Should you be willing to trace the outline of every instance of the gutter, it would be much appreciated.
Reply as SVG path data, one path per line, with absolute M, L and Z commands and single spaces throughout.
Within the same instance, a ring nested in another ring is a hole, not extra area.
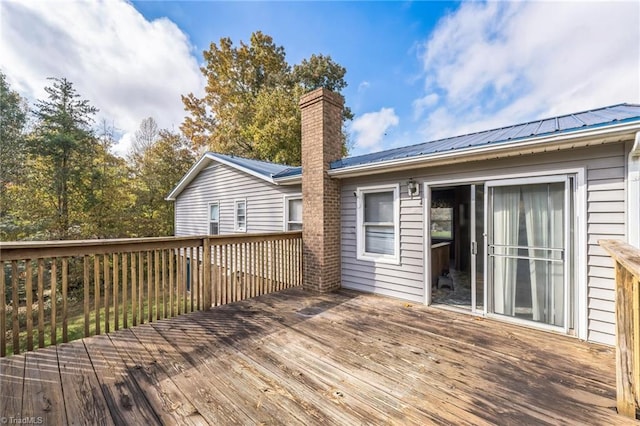
M 329 176 L 337 178 L 344 178 L 395 171 L 418 168 L 429 165 L 440 165 L 486 158 L 492 154 L 496 155 L 505 154 L 511 152 L 517 153 L 526 148 L 544 148 L 559 147 L 572 144 L 571 147 L 585 146 L 598 139 L 603 143 L 608 142 L 602 137 L 613 138 L 624 136 L 640 130 L 640 122 L 626 123 L 599 128 L 573 132 L 557 135 L 550 135 L 525 139 L 516 143 L 503 144 L 499 143 L 492 145 L 465 149 L 390 160 L 379 162 L 362 164 L 332 169 L 328 171 Z M 640 136 L 636 135 L 636 140 L 632 152 L 640 157 Z
M 640 131 L 636 133 L 633 147 L 631 148 L 630 155 L 633 157 L 640 157 Z
M 291 175 L 293 176 L 289 176 L 277 178 L 271 178 L 273 179 L 273 183 L 277 185 L 290 185 L 299 184 L 303 181 L 301 175 Z

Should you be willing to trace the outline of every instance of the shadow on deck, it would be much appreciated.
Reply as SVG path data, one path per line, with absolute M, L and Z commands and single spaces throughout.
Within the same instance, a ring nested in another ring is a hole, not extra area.
M 615 374 L 613 349 L 589 344 L 566 337 L 348 290 L 320 296 L 293 289 L 182 316 L 0 360 L 0 417 L 10 420 L 30 417 L 42 424 L 392 424 L 629 424 L 633 422 L 615 413 Z

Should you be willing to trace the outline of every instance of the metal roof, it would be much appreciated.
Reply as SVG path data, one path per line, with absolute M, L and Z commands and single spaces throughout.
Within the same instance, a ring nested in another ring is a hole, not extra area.
M 281 174 L 286 173 L 295 168 L 291 166 L 240 157 L 231 155 L 227 155 L 211 152 L 206 153 L 211 156 L 233 164 L 242 168 L 250 170 L 263 176 L 269 178 L 275 177 Z
M 602 128 L 622 124 L 640 122 L 640 105 L 625 103 L 582 112 L 553 117 L 505 127 L 458 136 L 357 156 L 344 158 L 330 163 L 330 169 L 336 173 L 349 173 L 349 170 L 372 167 L 378 169 L 391 162 L 404 164 L 403 160 L 410 162 L 415 160 L 420 161 L 448 153 L 463 154 L 471 149 L 495 148 L 502 149 L 540 137 L 560 135 L 569 135 L 573 132 Z M 273 184 L 286 184 L 299 183 L 299 179 L 302 174 L 302 168 L 211 152 L 207 152 L 189 171 L 166 198 L 173 201 L 180 193 L 211 160 L 231 166 L 265 180 Z
M 625 103 L 582 112 L 553 117 L 505 127 L 458 136 L 358 156 L 344 158 L 331 163 L 330 168 L 334 170 L 349 167 L 386 161 L 402 159 L 467 149 L 500 144 L 508 145 L 528 138 L 573 132 L 615 124 L 636 121 L 640 121 L 640 105 Z
M 289 167 L 285 170 L 276 174 L 272 177 L 276 180 L 282 178 L 288 177 L 297 176 L 301 175 L 302 171 L 302 168 L 298 166 L 299 167 Z

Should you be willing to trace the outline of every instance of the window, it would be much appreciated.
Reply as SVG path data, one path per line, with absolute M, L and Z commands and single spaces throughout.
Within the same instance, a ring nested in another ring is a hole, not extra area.
M 234 210 L 235 214 L 234 215 L 234 228 L 236 232 L 246 232 L 246 200 L 235 200 L 234 205 L 235 206 Z
M 295 195 L 291 196 L 284 196 L 284 231 L 293 231 L 302 230 L 302 199 L 300 195 Z
M 399 263 L 399 219 L 399 185 L 362 188 L 359 188 L 356 193 L 357 197 L 357 233 L 358 259 L 378 261 L 390 263 Z
M 209 235 L 219 235 L 219 205 L 218 201 L 213 203 L 209 203 Z

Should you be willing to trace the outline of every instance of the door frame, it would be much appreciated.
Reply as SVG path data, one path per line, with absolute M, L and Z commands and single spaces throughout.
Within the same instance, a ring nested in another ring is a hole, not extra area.
M 565 260 L 573 258 L 572 244 L 569 240 L 571 236 L 569 223 L 571 214 L 570 201 L 571 197 L 568 173 L 558 175 L 540 176 L 494 180 L 485 182 L 485 213 L 489 211 L 492 202 L 491 198 L 492 188 L 510 186 L 521 186 L 541 184 L 560 183 L 564 184 L 563 203 L 564 209 L 563 218 L 564 225 L 563 234 L 564 254 L 563 271 L 564 311 L 563 326 L 534 322 L 535 326 L 544 329 L 568 333 L 573 320 L 572 315 L 575 308 L 575 302 L 572 306 L 572 289 L 576 287 L 576 277 L 570 277 L 571 270 L 570 263 Z M 485 249 L 487 250 L 485 268 L 486 285 L 485 299 L 487 303 L 486 311 L 488 317 L 500 317 L 508 321 L 529 324 L 530 320 L 519 319 L 513 316 L 506 316 L 495 312 L 493 296 L 495 290 L 493 286 L 495 277 L 489 275 L 493 272 L 489 267 L 489 253 L 488 246 L 489 232 L 494 232 L 490 216 L 485 214 Z
M 587 200 L 586 167 L 577 167 L 573 168 L 551 168 L 534 172 L 515 173 L 511 172 L 486 174 L 474 173 L 472 177 L 447 179 L 437 176 L 425 178 L 422 183 L 424 197 L 423 214 L 423 263 L 423 283 L 424 305 L 432 305 L 431 284 L 431 249 L 430 220 L 431 188 L 461 185 L 484 184 L 488 181 L 494 181 L 512 179 L 543 177 L 558 175 L 575 174 L 574 213 L 575 213 L 573 254 L 574 262 L 574 286 L 573 293 L 574 331 L 576 336 L 583 340 L 587 340 L 588 334 L 588 318 L 587 314 L 588 304 L 587 253 L 588 242 L 587 225 Z M 485 301 L 487 292 L 486 288 L 488 270 L 487 265 L 488 255 L 486 249 L 484 254 L 485 268 Z M 486 228 L 486 202 L 488 195 L 485 185 L 485 248 L 487 243 Z M 529 326 L 537 324 L 526 321 Z M 504 315 L 496 317 L 500 319 L 505 319 Z M 485 313 L 487 308 L 485 303 Z M 480 313 L 471 313 L 476 315 Z

